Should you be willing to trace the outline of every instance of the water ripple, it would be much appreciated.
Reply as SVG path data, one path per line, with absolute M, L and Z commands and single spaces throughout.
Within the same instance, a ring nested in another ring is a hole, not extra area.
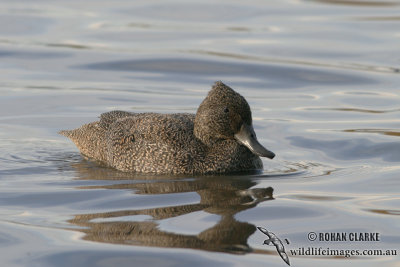
M 399 4 L 398 2 L 388 1 L 375 1 L 355 0 L 310 0 L 308 1 L 318 2 L 326 4 L 341 5 L 351 6 L 368 7 L 385 7 L 398 6 Z
M 215 60 L 180 58 L 156 58 L 158 59 L 148 58 L 150 59 L 113 61 L 77 66 L 75 67 L 79 69 L 138 72 L 162 73 L 170 75 L 197 75 L 217 77 L 235 77 L 240 76 L 247 77 L 255 77 L 264 80 L 274 81 L 278 79 L 282 82 L 280 78 L 282 73 L 286 73 L 284 87 L 288 88 L 293 86 L 298 87 L 302 85 L 319 84 L 335 84 L 336 86 L 354 84 L 370 84 L 374 81 L 366 77 L 354 74 L 351 75 L 332 71 L 326 71 L 319 69 L 308 69 L 285 66 L 252 63 L 246 62 L 224 62 Z

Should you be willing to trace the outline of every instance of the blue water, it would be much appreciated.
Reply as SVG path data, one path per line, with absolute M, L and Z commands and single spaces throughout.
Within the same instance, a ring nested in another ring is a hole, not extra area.
M 0 266 L 286 266 L 274 247 L 262 244 L 268 237 L 255 228 L 262 227 L 273 233 L 282 241 L 292 266 L 399 266 L 400 240 L 400 175 L 400 90 L 400 1 L 338 1 L 330 0 L 308 1 L 184 1 L 40 1 L 1 1 L 0 23 Z M 71 142 L 56 133 L 62 129 L 72 129 L 97 119 L 101 113 L 116 109 L 137 112 L 195 112 L 215 80 L 222 80 L 244 96 L 252 108 L 255 130 L 261 143 L 277 154 L 274 160 L 265 159 L 263 173 L 209 177 L 193 176 L 176 177 L 126 174 L 85 160 Z M 329 249 L 343 251 L 396 250 L 397 255 L 363 255 L 346 257 L 342 255 L 293 255 L 303 248 Z M 379 233 L 380 241 L 318 240 L 322 233 Z M 309 233 L 317 233 L 317 240 L 309 241 Z

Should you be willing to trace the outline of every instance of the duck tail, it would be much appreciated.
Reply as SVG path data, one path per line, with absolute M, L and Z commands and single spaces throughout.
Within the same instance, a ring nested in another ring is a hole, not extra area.
M 93 159 L 105 162 L 106 160 L 105 145 L 106 147 L 105 140 L 105 130 L 98 126 L 98 122 L 92 122 L 84 125 L 79 128 L 72 130 L 62 130 L 57 133 L 67 137 L 72 140 L 83 155 Z
M 70 130 L 62 130 L 57 133 L 66 137 L 70 138 L 72 134 L 72 131 Z

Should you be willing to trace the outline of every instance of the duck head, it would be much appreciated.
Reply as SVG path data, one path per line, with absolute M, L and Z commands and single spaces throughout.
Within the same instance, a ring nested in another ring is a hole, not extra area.
M 239 94 L 222 82 L 216 82 L 206 97 L 200 105 L 196 114 L 194 126 L 194 135 L 207 145 L 211 146 L 219 140 L 233 139 L 245 146 L 253 153 L 262 157 L 274 158 L 275 154 L 261 145 L 258 141 L 252 125 L 252 117 L 250 108 L 246 100 Z

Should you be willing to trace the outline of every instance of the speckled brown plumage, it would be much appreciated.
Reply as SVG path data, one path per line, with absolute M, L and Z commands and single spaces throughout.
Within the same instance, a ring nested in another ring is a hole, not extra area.
M 200 174 L 210 174 L 262 169 L 261 159 L 234 138 L 234 134 L 238 132 L 243 123 L 252 124 L 250 107 L 243 97 L 221 82 L 216 82 L 206 98 L 200 106 L 196 114 L 181 113 L 171 114 L 145 113 L 133 113 L 121 111 L 113 111 L 102 114 L 99 121 L 86 124 L 76 130 L 61 131 L 60 134 L 67 136 L 74 142 L 82 154 L 89 158 L 96 160 L 122 171 L 143 173 Z

